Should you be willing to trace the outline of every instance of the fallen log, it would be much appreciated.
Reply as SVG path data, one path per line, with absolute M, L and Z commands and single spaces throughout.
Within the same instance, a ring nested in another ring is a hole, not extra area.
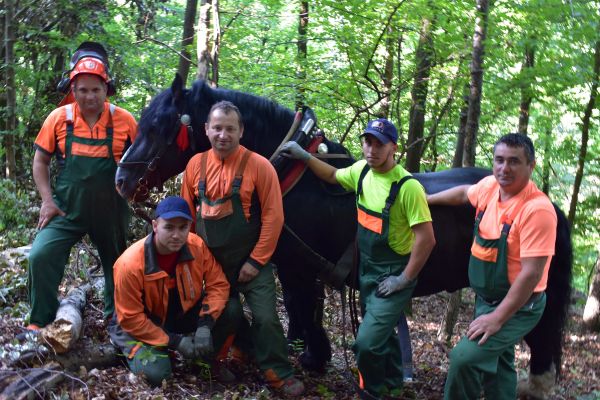
M 71 349 L 80 336 L 83 328 L 83 313 L 86 303 L 86 296 L 93 285 L 85 284 L 86 285 L 71 289 L 66 296 L 60 303 L 54 322 L 42 329 L 41 334 L 43 341 L 51 347 L 56 353 L 60 354 L 65 353 Z
M 35 368 L 28 370 L 24 370 L 12 371 L 12 382 L 7 385 L 0 394 L 0 400 L 20 400 L 28 398 L 44 398 L 44 394 L 63 380 L 65 376 L 59 369 L 61 366 L 56 363 L 52 363 L 42 368 Z M 6 375 L 11 374 L 9 370 Z
M 98 369 L 103 369 L 120 365 L 121 361 L 118 351 L 112 344 L 102 344 L 94 343 L 90 340 L 80 344 L 74 350 L 64 354 L 57 354 L 50 356 L 55 360 L 66 370 L 73 371 L 78 371 L 83 365 L 87 370 Z

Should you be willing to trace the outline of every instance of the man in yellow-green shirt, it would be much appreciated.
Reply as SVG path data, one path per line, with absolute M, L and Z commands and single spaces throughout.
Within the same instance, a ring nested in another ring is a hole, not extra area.
M 394 329 L 416 285 L 417 276 L 425 263 L 435 243 L 431 218 L 423 187 L 403 168 L 395 163 L 394 156 L 397 149 L 397 129 L 388 119 L 378 119 L 369 122 L 361 137 L 364 160 L 359 161 L 344 169 L 338 169 L 313 157 L 294 142 L 288 142 L 282 148 L 282 154 L 291 158 L 303 160 L 318 177 L 332 184 L 339 183 L 347 189 L 355 191 L 357 198 L 358 224 L 357 240 L 360 257 L 359 268 L 360 298 L 363 316 L 353 349 L 355 353 L 363 388 L 373 397 L 378 398 L 402 388 L 403 378 L 400 347 Z

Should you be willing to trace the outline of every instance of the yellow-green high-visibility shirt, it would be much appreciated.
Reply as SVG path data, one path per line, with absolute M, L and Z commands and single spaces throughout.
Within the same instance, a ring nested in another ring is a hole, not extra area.
M 390 219 L 388 243 L 393 250 L 402 256 L 411 252 L 414 241 L 414 234 L 411 227 L 418 224 L 432 221 L 430 210 L 427 204 L 425 191 L 422 185 L 415 179 L 409 179 L 403 185 L 394 203 L 390 209 Z M 386 173 L 380 173 L 370 170 L 363 179 L 362 194 L 359 199 L 359 204 L 371 211 L 381 213 L 385 205 L 385 201 L 389 194 L 392 183 L 399 181 L 406 176 L 410 176 L 409 172 L 399 165 L 397 165 Z M 361 172 L 366 164 L 366 160 L 361 160 L 348 167 L 336 171 L 336 180 L 347 190 L 357 191 L 358 182 Z

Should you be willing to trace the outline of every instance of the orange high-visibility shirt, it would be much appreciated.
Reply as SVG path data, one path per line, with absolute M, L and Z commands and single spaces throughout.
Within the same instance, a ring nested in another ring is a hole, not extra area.
M 250 255 L 253 260 L 262 265 L 267 263 L 275 250 L 282 227 L 284 219 L 281 190 L 276 172 L 268 160 L 257 153 L 253 153 L 250 157 L 244 170 L 242 184 L 240 188 L 240 195 L 243 208 L 246 218 L 250 218 L 250 210 L 252 195 L 256 190 L 260 203 L 261 213 L 261 231 L 259 239 Z M 208 152 L 206 179 L 206 196 L 210 201 L 222 198 L 230 193 L 232 183 L 243 152 L 247 150 L 241 144 L 238 150 L 222 161 L 211 148 Z M 200 154 L 196 154 L 189 162 L 186 168 L 183 180 L 181 195 L 188 202 L 195 222 L 196 218 L 196 211 L 195 200 L 198 196 L 198 183 L 200 175 Z M 191 228 L 194 232 L 195 223 Z
M 553 205 L 546 196 L 539 196 L 527 201 L 516 216 L 509 233 L 507 241 L 508 251 L 508 280 L 512 284 L 521 270 L 521 258 L 532 257 L 548 256 L 543 275 L 533 292 L 539 292 L 545 290 L 547 284 L 548 274 L 551 259 L 554 254 L 557 224 L 557 217 Z M 494 191 L 497 193 L 487 205 L 484 215 L 479 227 L 481 237 L 488 239 L 495 239 L 500 237 L 502 226 L 502 218 L 505 214 L 508 216 L 521 199 L 540 189 L 531 180 L 526 187 L 518 194 L 507 201 L 500 202 L 499 186 L 494 176 L 488 176 L 469 188 L 468 196 L 471 203 L 475 208 L 491 196 L 490 191 Z
M 67 126 L 65 105 L 52 111 L 44 122 L 35 141 L 35 148 L 49 155 L 57 153 L 61 160 L 64 159 Z M 132 143 L 136 137 L 137 127 L 135 119 L 129 112 L 116 106 L 112 116 L 113 124 L 113 140 L 112 151 L 116 162 L 120 161 L 127 142 Z M 106 137 L 106 126 L 109 120 L 109 103 L 105 102 L 101 117 L 91 129 L 81 115 L 77 102 L 71 104 L 73 111 L 73 127 L 75 136 L 86 138 L 102 139 Z M 100 147 L 94 150 L 91 146 L 87 150 L 85 146 L 74 146 L 72 150 L 74 154 L 92 157 L 106 157 L 107 150 Z

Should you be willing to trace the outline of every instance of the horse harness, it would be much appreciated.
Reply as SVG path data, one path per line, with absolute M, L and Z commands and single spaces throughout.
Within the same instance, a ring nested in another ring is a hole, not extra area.
M 149 193 L 149 179 L 151 175 L 155 173 L 161 159 L 174 141 L 176 141 L 178 146 L 184 150 L 189 146 L 194 150 L 196 146 L 193 136 L 193 129 L 191 123 L 191 117 L 187 114 L 180 114 L 178 120 L 179 127 L 176 131 L 177 135 L 172 135 L 167 138 L 166 145 L 161 147 L 155 156 L 149 161 L 121 161 L 116 165 L 120 168 L 132 167 L 138 165 L 142 165 L 146 166 L 146 170 L 136 184 L 136 190 L 133 196 L 134 203 L 138 195 L 145 196 Z M 134 212 L 147 221 L 151 221 L 151 219 L 140 207 L 134 207 Z M 157 188 L 162 191 L 164 182 L 158 178 Z

